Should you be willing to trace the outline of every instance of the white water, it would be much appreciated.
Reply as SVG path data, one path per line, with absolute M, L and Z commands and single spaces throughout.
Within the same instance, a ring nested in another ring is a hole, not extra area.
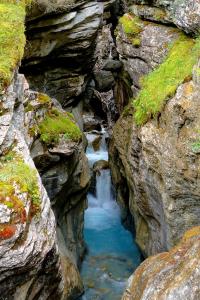
M 101 170 L 100 175 L 96 175 L 96 194 L 94 195 L 90 193 L 88 195 L 88 208 L 85 213 L 85 229 L 84 233 L 89 252 L 83 263 L 81 274 L 84 282 L 86 292 L 82 299 L 83 300 L 119 300 L 125 287 L 128 278 L 136 267 L 140 262 L 140 254 L 131 236 L 130 232 L 126 231 L 121 224 L 120 217 L 120 211 L 113 194 L 111 181 L 110 170 Z M 92 147 L 92 143 L 96 136 L 93 134 L 88 134 L 87 136 L 89 144 L 87 150 L 87 155 L 91 168 L 97 160 L 108 160 L 108 153 L 106 143 L 106 132 L 102 131 L 102 137 L 101 146 L 99 150 L 95 152 Z

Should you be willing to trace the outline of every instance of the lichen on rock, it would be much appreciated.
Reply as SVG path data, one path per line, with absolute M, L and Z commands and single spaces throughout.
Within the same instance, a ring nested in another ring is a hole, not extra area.
M 126 290 L 121 300 L 150 300 L 157 299 L 168 300 L 172 299 L 174 300 L 183 299 L 194 300 L 199 299 L 200 291 L 199 283 L 200 271 L 200 267 L 199 263 L 200 253 L 199 249 L 200 245 L 200 227 L 196 227 L 186 232 L 179 244 L 168 252 L 165 252 L 149 258 L 143 262 L 130 279 Z

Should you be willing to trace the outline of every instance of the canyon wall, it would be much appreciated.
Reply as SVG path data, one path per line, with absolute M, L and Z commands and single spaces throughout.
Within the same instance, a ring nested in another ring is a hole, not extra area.
M 138 268 L 130 279 L 126 290 L 123 296 L 122 300 L 151 299 L 199 299 L 199 265 L 198 261 L 199 249 L 199 226 L 200 211 L 199 204 L 200 197 L 199 190 L 199 121 L 200 117 L 199 104 L 200 99 L 199 80 L 199 40 L 198 36 L 200 25 L 199 5 L 197 1 L 127 1 L 127 13 L 120 19 L 116 32 L 117 50 L 124 69 L 130 75 L 131 82 L 132 97 L 113 129 L 113 135 L 110 145 L 110 164 L 112 171 L 113 181 L 116 187 L 118 202 L 122 211 L 122 221 L 136 236 L 136 241 L 145 256 L 156 255 L 145 260 L 143 264 Z
M 67 299 L 73 295 L 79 295 L 83 290 L 82 283 L 75 263 L 71 262 L 70 255 L 63 255 L 62 250 L 58 245 L 56 235 L 56 221 L 50 205 L 50 201 L 46 191 L 43 186 L 40 177 L 31 157 L 31 149 L 39 133 L 39 127 L 34 126 L 37 121 L 39 126 L 47 117 L 47 110 L 54 109 L 53 104 L 48 96 L 29 91 L 27 83 L 23 75 L 15 74 L 13 82 L 1 98 L 1 115 L 0 119 L 1 129 L 0 141 L 1 163 L 0 191 L 1 207 L 0 212 L 1 220 L 0 229 L 1 269 L 0 273 L 1 287 L 1 299 L 32 299 L 37 298 L 48 299 L 53 297 Z M 51 155 L 52 161 L 56 162 L 56 155 Z M 46 155 L 48 158 L 48 150 L 43 142 L 43 147 L 46 148 Z M 76 126 L 74 122 L 72 125 Z

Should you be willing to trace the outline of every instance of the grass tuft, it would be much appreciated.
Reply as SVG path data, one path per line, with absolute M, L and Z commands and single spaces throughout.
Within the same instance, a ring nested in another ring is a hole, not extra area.
M 192 69 L 200 55 L 200 40 L 199 38 L 195 40 L 189 38 L 182 33 L 179 38 L 173 43 L 166 59 L 159 67 L 149 74 L 144 77 L 141 82 L 142 87 L 140 92 L 136 99 L 132 101 L 135 109 L 134 119 L 137 125 L 141 125 L 148 121 L 152 117 L 156 117 L 158 113 L 162 110 L 165 103 L 168 99 L 174 95 L 179 85 L 192 76 Z

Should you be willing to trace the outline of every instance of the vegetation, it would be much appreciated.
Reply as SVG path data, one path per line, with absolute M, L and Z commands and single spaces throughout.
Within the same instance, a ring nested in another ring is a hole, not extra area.
M 140 19 L 136 16 L 133 16 L 129 14 L 125 14 L 119 19 L 119 23 L 122 24 L 124 31 L 127 35 L 135 35 L 139 34 L 142 30 L 142 23 Z
M 20 194 L 23 193 L 28 193 L 28 197 L 31 199 L 31 203 L 35 210 L 40 208 L 40 195 L 37 178 L 36 171 L 32 169 L 18 156 L 17 156 L 15 152 L 9 152 L 8 154 L 1 158 L 0 163 L 0 202 L 6 205 L 11 208 L 13 208 L 18 211 L 23 210 L 24 205 L 17 195 L 16 196 L 14 185 L 18 186 L 20 190 Z
M 58 143 L 61 136 L 68 140 L 78 141 L 82 138 L 82 134 L 79 128 L 76 124 L 74 120 L 72 115 L 68 113 L 62 112 L 61 112 L 55 108 L 50 110 L 47 114 L 45 118 L 39 125 L 39 130 L 41 141 L 49 145 Z
M 194 66 L 199 56 L 200 50 L 200 39 L 193 40 L 182 34 L 181 34 L 177 40 L 172 44 L 168 55 L 166 59 L 159 67 L 149 74 L 144 77 L 141 81 L 141 86 L 142 88 L 139 94 L 135 100 L 133 100 L 133 104 L 135 109 L 134 117 L 137 125 L 141 125 L 148 121 L 149 118 L 154 117 L 161 111 L 166 101 L 175 94 L 177 88 L 181 83 L 190 78 L 191 78 L 193 66 Z
M 199 152 L 200 150 L 200 139 L 198 138 L 192 145 L 192 151 L 195 152 Z M 198 133 L 200 133 L 199 130 Z
M 14 70 L 20 61 L 22 57 L 24 52 L 25 40 L 24 30 L 25 10 L 26 5 L 30 3 L 30 1 L 23 0 L 19 1 L 13 0 L 0 0 L 0 90 L 4 89 L 5 87 L 9 85 L 12 79 L 13 73 Z
M 139 47 L 141 42 L 139 34 L 140 34 L 143 28 L 143 24 L 139 17 L 131 15 L 132 14 L 125 14 L 119 19 L 119 23 L 123 26 L 123 29 L 129 39 L 133 44 L 135 47 Z

